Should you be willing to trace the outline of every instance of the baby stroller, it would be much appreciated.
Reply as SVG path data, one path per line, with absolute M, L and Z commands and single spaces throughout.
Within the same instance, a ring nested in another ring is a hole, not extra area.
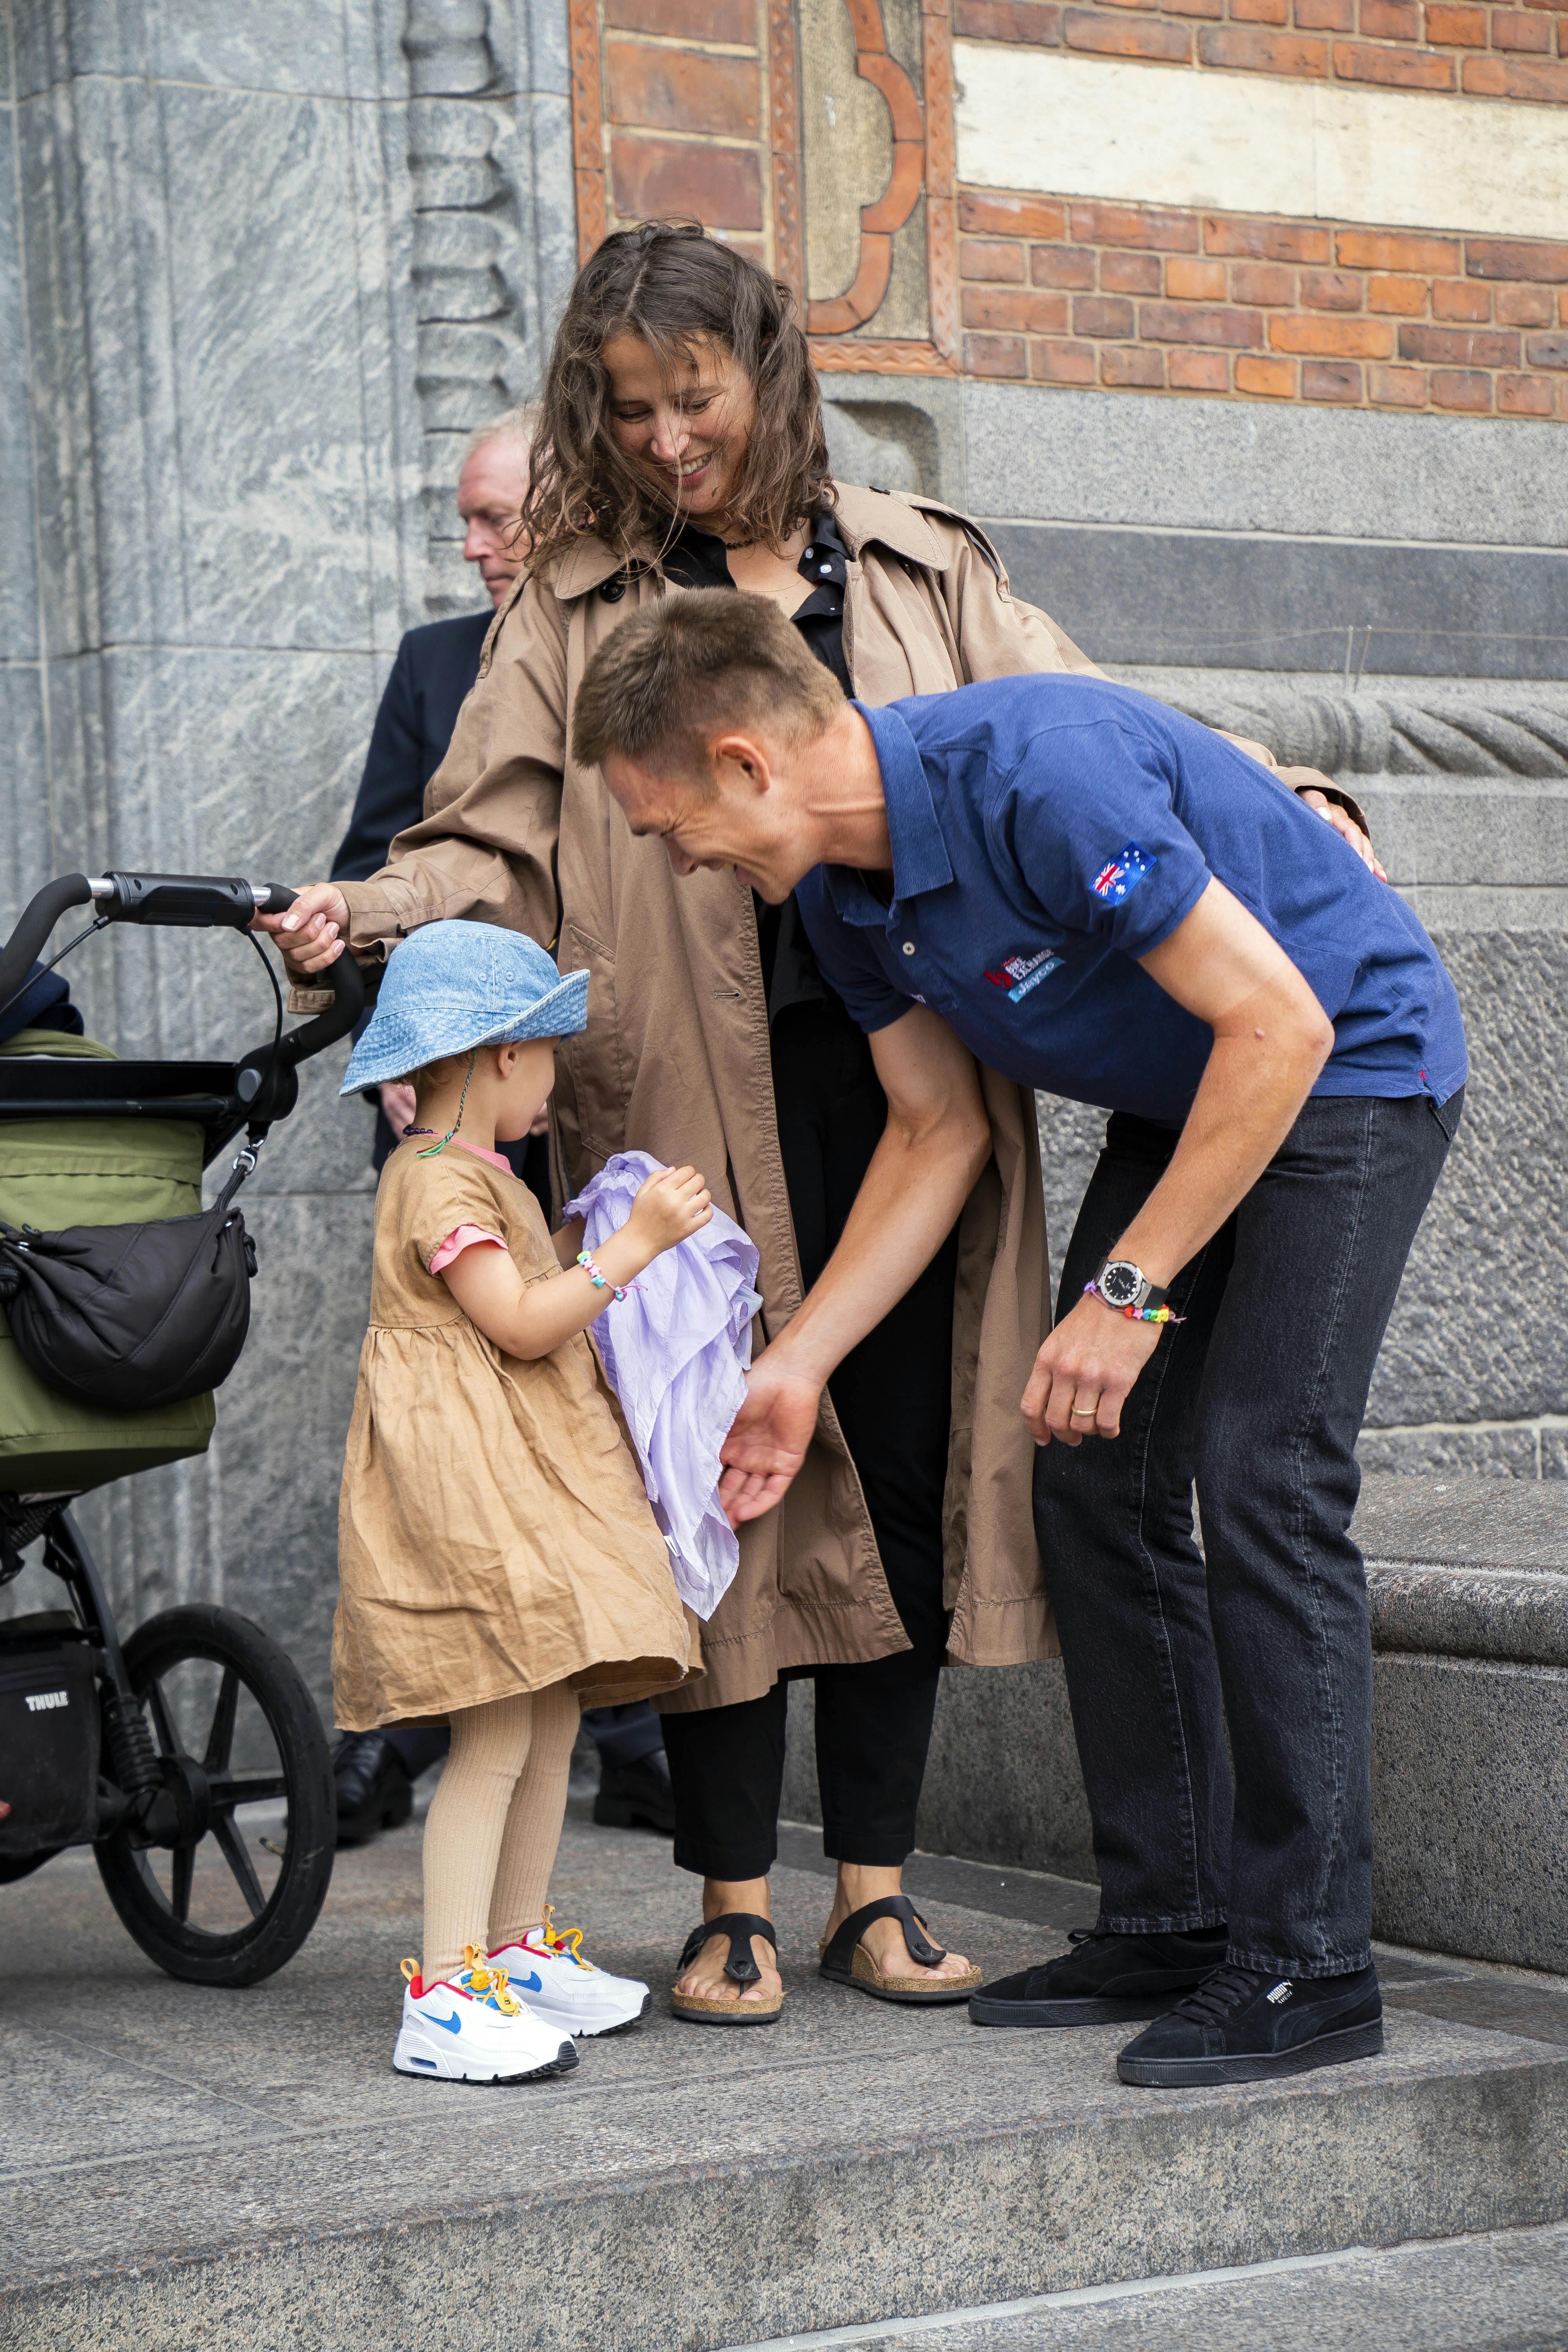
M 21 1572 L 23 1549 L 43 1538 L 43 1565 L 63 1582 L 68 1607 L 0 1619 L 0 1882 L 19 1879 L 69 1844 L 89 1843 L 118 1916 L 145 1953 L 175 1978 L 215 1986 L 254 1984 L 288 1962 L 313 1927 L 331 1879 L 335 1838 L 334 1792 L 326 1735 L 303 1679 L 287 1654 L 247 1619 L 226 1608 L 194 1604 L 163 1610 L 121 1640 L 100 1577 L 67 1505 L 94 1486 L 205 1450 L 215 1421 L 211 1392 L 242 1346 L 255 1255 L 232 1200 L 272 1124 L 296 1107 L 299 1065 L 349 1032 L 364 1002 L 358 969 L 347 955 L 331 966 L 332 1008 L 286 1034 L 276 975 L 273 1037 L 236 1063 L 130 1063 L 58 1029 L 25 1029 L 0 1045 L 0 1587 Z M 19 999 L 55 923 L 72 908 L 91 906 L 94 917 L 60 954 L 111 922 L 247 930 L 256 910 L 286 908 L 294 893 L 238 879 L 120 873 L 58 878 L 33 898 L 0 955 L 0 1016 Z M 203 1312 L 224 1286 L 222 1344 L 188 1355 L 172 1378 L 146 1373 L 135 1290 L 126 1309 L 122 1275 L 137 1250 L 184 1249 Z M 92 1364 L 47 1357 L 52 1296 L 38 1271 L 79 1285 L 107 1266 L 94 1302 L 121 1284 L 125 1360 L 100 1376 Z M 218 1203 L 203 1213 L 200 1172 L 246 1131 Z

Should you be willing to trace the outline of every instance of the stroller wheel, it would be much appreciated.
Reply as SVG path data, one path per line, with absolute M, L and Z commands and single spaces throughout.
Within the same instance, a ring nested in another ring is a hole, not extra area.
M 299 1672 L 286 1654 L 248 1620 L 226 1609 L 194 1605 L 169 1610 L 137 1628 L 124 1645 L 125 1664 L 163 1767 L 164 1787 L 139 1830 L 119 1829 L 95 1845 L 100 1876 L 124 1927 L 147 1955 L 173 1976 L 193 1982 L 232 1987 L 255 1983 L 282 1967 L 301 1946 L 319 1915 L 331 1874 L 335 1840 L 335 1804 L 329 1748 L 318 1711 Z

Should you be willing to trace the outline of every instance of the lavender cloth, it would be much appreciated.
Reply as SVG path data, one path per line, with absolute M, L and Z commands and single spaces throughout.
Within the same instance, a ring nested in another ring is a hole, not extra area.
M 593 1326 L 594 1337 L 634 1440 L 651 1506 L 670 1553 L 674 1580 L 684 1601 L 706 1622 L 736 1575 L 740 1546 L 719 1505 L 720 1449 L 744 1397 L 752 1318 L 763 1303 L 755 1288 L 758 1251 L 739 1225 L 715 1208 L 708 1225 L 653 1260 L 626 1299 L 608 1307 Z M 643 1150 L 616 1154 L 562 1213 L 584 1220 L 584 1247 L 591 1255 L 626 1221 L 637 1189 L 663 1165 Z

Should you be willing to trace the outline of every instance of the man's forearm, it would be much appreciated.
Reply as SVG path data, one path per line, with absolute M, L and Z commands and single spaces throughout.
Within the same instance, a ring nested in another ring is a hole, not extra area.
M 941 1018 L 918 1004 L 871 1036 L 871 1052 L 888 1103 L 887 1122 L 833 1256 L 786 1328 L 756 1360 L 748 1378 L 747 1393 L 722 1447 L 721 1503 L 736 1527 L 777 1506 L 798 1471 L 818 1423 L 823 1389 L 844 1357 L 879 1324 L 935 1256 L 992 1153 L 990 1125 L 973 1059 Z
M 1217 1037 L 1170 1166 L 1117 1244 L 1114 1255 L 1133 1259 L 1162 1287 L 1211 1239 L 1267 1167 L 1298 1116 L 1326 1058 L 1321 1042 L 1298 1030 L 1276 1042 L 1252 1034 L 1252 1024 L 1245 1034 Z
M 1214 878 L 1167 940 L 1138 961 L 1156 984 L 1212 1031 L 1213 1047 L 1169 1168 L 1116 1246 L 1113 1255 L 1134 1259 L 1155 1284 L 1163 1287 L 1215 1234 L 1261 1174 L 1292 1125 L 1334 1045 L 1333 1027 L 1303 977 L 1250 913 Z
M 931 1261 L 955 1223 L 990 1151 L 989 1134 L 959 1118 L 923 1135 L 912 1135 L 889 1117 L 836 1250 L 799 1310 L 768 1352 L 774 1361 L 820 1388 L 853 1347 L 879 1324 Z

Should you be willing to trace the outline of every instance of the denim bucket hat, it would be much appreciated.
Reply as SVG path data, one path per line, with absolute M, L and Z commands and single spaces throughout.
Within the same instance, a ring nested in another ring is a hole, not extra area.
M 428 1063 L 471 1048 L 576 1034 L 585 1027 L 588 974 L 580 971 L 562 977 L 549 954 L 526 935 L 491 924 L 448 919 L 416 929 L 390 955 L 372 1018 L 353 1051 L 340 1092 L 343 1095 L 407 1076 Z

